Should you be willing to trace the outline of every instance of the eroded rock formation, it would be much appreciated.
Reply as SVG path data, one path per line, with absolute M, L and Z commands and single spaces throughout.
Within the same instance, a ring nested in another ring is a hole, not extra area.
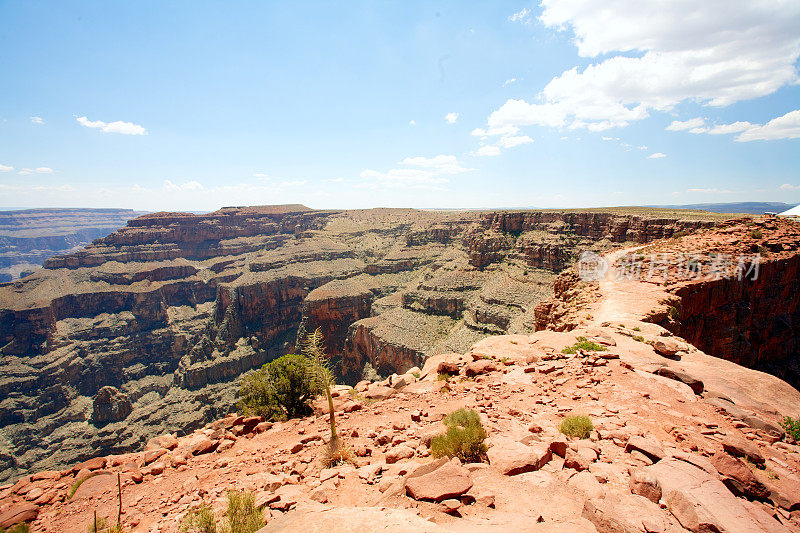
M 226 413 L 234 403 L 240 375 L 295 347 L 298 328 L 321 328 L 341 378 L 352 383 L 359 379 L 367 363 L 382 376 L 420 364 L 431 354 L 462 350 L 489 333 L 532 333 L 535 304 L 551 295 L 550 281 L 583 248 L 602 250 L 628 239 L 637 243 L 714 223 L 711 219 L 678 220 L 627 213 L 520 212 L 516 213 L 425 212 L 409 210 L 313 211 L 301 206 L 226 208 L 210 214 L 160 213 L 145 215 L 82 250 L 46 260 L 44 268 L 22 280 L 0 286 L 0 439 L 0 479 L 34 468 L 51 468 L 104 453 L 117 453 L 135 449 L 153 435 L 166 431 L 188 431 Z M 112 387 L 129 399 L 132 408 L 105 408 L 93 401 L 104 387 Z

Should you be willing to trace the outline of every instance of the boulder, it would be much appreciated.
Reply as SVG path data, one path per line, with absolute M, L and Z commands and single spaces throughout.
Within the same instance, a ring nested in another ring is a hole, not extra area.
M 440 502 L 447 499 L 458 498 L 469 490 L 473 485 L 469 471 L 459 464 L 457 460 L 453 460 L 428 473 L 407 478 L 405 485 L 406 493 L 411 497 L 417 500 L 426 500 Z
M 363 395 L 366 398 L 376 400 L 384 400 L 392 396 L 397 392 L 396 389 L 386 386 L 379 385 L 375 385 L 366 391 Z
M 637 469 L 632 472 L 629 482 L 629 486 L 631 493 L 642 496 L 655 503 L 658 503 L 662 496 L 662 490 L 657 478 L 645 469 Z
M 728 436 L 723 441 L 723 449 L 728 453 L 736 457 L 743 457 L 752 462 L 760 465 L 765 463 L 765 460 L 763 456 L 756 446 L 745 441 L 734 437 Z
M 629 453 L 635 450 L 643 454 L 654 462 L 661 460 L 665 454 L 659 443 L 654 438 L 638 436 L 633 436 L 629 438 L 624 450 Z
M 704 390 L 704 383 L 700 380 L 692 376 L 685 372 L 668 367 L 662 367 L 657 370 L 656 374 L 681 382 L 689 386 L 695 394 L 701 394 Z
M 781 524 L 753 505 L 734 496 L 718 478 L 682 460 L 668 458 L 646 468 L 658 481 L 662 489 L 662 497 L 670 511 L 683 527 L 693 532 L 727 531 L 738 532 L 787 531 Z
M 406 445 L 401 444 L 394 447 L 387 452 L 385 460 L 387 464 L 392 464 L 402 459 L 407 459 L 415 456 L 415 450 Z
M 659 338 L 652 343 L 654 350 L 658 353 L 665 356 L 674 356 L 677 352 L 687 349 L 684 345 L 673 339 L 669 338 Z
M 217 447 L 220 441 L 205 437 L 194 444 L 191 449 L 191 454 L 195 456 L 213 452 Z
M 469 377 L 496 371 L 498 367 L 497 367 L 496 363 L 488 359 L 480 359 L 470 363 L 464 367 L 464 374 Z
M 112 422 L 116 422 L 124 420 L 132 411 L 132 404 L 128 395 L 111 386 L 103 386 L 93 398 L 93 411 L 91 419 L 94 424 L 104 424 Z
M 542 444 L 530 446 L 508 439 L 497 439 L 487 452 L 490 465 L 506 475 L 514 475 L 540 469 L 552 459 L 552 454 L 548 445 Z
M 712 457 L 712 462 L 717 470 L 723 477 L 723 482 L 734 494 L 746 496 L 750 498 L 765 499 L 769 496 L 769 489 L 757 479 L 750 468 L 745 462 L 726 453 L 717 453 Z
M 587 498 L 593 498 L 598 499 L 604 497 L 604 490 L 594 475 L 587 471 L 583 471 L 574 475 L 568 480 L 568 484 L 574 488 L 585 494 Z
M 591 498 L 586 500 L 582 512 L 582 517 L 593 523 L 598 533 L 638 533 L 674 531 L 667 520 L 663 515 L 659 506 L 643 497 L 631 494 L 623 495 L 615 494 L 604 498 Z
M 9 528 L 15 525 L 25 522 L 30 522 L 36 519 L 39 511 L 39 506 L 32 503 L 21 503 L 17 504 L 13 504 L 7 511 L 0 513 L 0 528 Z

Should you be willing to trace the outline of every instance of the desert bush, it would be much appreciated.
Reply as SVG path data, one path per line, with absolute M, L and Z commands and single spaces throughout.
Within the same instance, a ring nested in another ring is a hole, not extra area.
M 565 418 L 560 425 L 559 430 L 561 433 L 569 437 L 574 437 L 583 439 L 589 437 L 591 432 L 593 429 L 593 425 L 589 417 L 584 415 L 572 415 Z
M 29 533 L 30 529 L 28 524 L 22 523 L 23 524 L 18 524 L 14 526 L 9 529 L 7 529 L 0 527 L 0 533 Z
M 487 436 L 486 432 L 482 426 L 479 414 L 473 410 L 460 409 L 448 415 L 443 421 L 448 430 L 443 434 L 435 437 L 431 440 L 431 454 L 435 457 L 457 457 L 463 462 L 480 462 L 486 454 L 487 448 L 484 442 Z
M 243 415 L 258 415 L 270 419 L 282 419 L 306 416 L 312 412 L 309 402 L 321 392 L 321 387 L 311 374 L 307 358 L 300 355 L 288 354 L 267 363 L 260 369 L 248 375 L 241 381 L 239 409 Z
M 760 230 L 756 229 L 754 229 L 750 231 L 750 237 L 754 239 L 759 239 L 763 238 L 763 234 Z
M 794 439 L 797 441 L 800 441 L 800 418 L 794 419 L 791 417 L 787 416 L 781 421 L 781 425 L 786 432 Z
M 181 531 L 195 533 L 217 533 L 217 524 L 212 510 L 210 506 L 203 504 L 188 511 L 181 522 Z
M 256 507 L 254 495 L 250 492 L 227 491 L 227 506 L 224 519 L 218 522 L 211 507 L 205 504 L 199 506 L 192 509 L 184 516 L 180 528 L 182 532 L 195 533 L 254 533 L 265 525 L 262 512 Z
M 577 338 L 577 342 L 571 346 L 568 346 L 562 349 L 562 353 L 567 354 L 575 354 L 578 350 L 591 351 L 604 351 L 608 348 L 592 341 L 588 341 L 585 337 L 581 336 Z

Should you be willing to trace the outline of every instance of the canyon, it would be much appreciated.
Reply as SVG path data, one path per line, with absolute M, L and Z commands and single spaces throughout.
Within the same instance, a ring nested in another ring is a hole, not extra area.
M 75 251 L 89 244 L 93 239 L 103 237 L 125 225 L 127 221 L 143 213 L 128 209 L 63 209 L 33 209 L 10 211 L 0 211 L 0 282 L 7 282 L 24 276 L 41 267 L 45 260 L 56 255 Z
M 351 385 L 365 377 L 377 380 L 422 364 L 435 353 L 462 352 L 487 335 L 533 333 L 537 324 L 537 305 L 553 296 L 553 281 L 585 250 L 603 251 L 630 244 L 643 244 L 712 227 L 730 217 L 705 213 L 634 208 L 564 211 L 443 212 L 389 209 L 354 211 L 317 211 L 297 205 L 225 208 L 210 214 L 156 213 L 133 218 L 126 226 L 77 251 L 47 259 L 42 268 L 17 281 L 0 285 L 0 478 L 14 478 L 33 469 L 56 468 L 95 456 L 138 450 L 149 438 L 170 431 L 184 434 L 228 413 L 235 404 L 240 375 L 275 357 L 294 350 L 299 331 L 321 328 L 340 381 Z

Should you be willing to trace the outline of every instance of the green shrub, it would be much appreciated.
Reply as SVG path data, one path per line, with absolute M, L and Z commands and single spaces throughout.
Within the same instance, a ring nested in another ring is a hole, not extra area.
M 463 462 L 481 462 L 486 454 L 487 448 L 484 442 L 487 436 L 486 432 L 482 426 L 479 414 L 473 410 L 460 409 L 448 415 L 443 421 L 448 430 L 443 434 L 435 437 L 431 440 L 431 454 L 435 457 L 457 457 Z
M 254 533 L 265 525 L 262 512 L 256 507 L 254 495 L 250 492 L 227 491 L 227 508 L 225 512 L 225 518 L 218 523 L 210 506 L 204 504 L 190 510 L 183 518 L 180 529 L 182 532 L 197 533 Z
M 633 328 L 633 332 L 634 331 L 640 332 L 641 330 L 641 328 L 637 326 Z
M 227 494 L 227 508 L 226 513 L 227 527 L 223 527 L 223 532 L 236 533 L 254 533 L 265 525 L 263 518 L 262 512 L 256 508 L 254 495 L 250 492 L 243 492 L 229 491 Z
M 559 428 L 560 432 L 569 437 L 575 437 L 583 439 L 588 437 L 593 429 L 593 425 L 589 417 L 584 415 L 573 415 L 565 418 L 562 422 Z
M 782 420 L 781 425 L 786 432 L 793 438 L 797 441 L 800 441 L 800 418 L 794 419 L 791 417 L 787 416 Z
M 307 358 L 301 355 L 287 354 L 266 364 L 260 369 L 246 376 L 241 383 L 239 409 L 245 416 L 258 415 L 268 419 L 284 419 L 305 416 L 313 412 L 309 402 L 322 392 L 321 384 L 311 375 Z
M 680 313 L 678 309 L 674 306 L 670 306 L 669 311 L 669 317 L 674 320 L 678 320 L 679 318 Z
M 562 349 L 562 353 L 567 354 L 575 354 L 578 350 L 589 351 L 604 351 L 608 349 L 606 347 L 592 341 L 588 341 L 585 337 L 581 336 L 577 338 L 577 342 L 571 346 L 566 347 Z
M 0 527 L 0 533 L 29 533 L 30 529 L 28 523 L 24 523 L 13 526 L 11 529 L 7 529 Z

